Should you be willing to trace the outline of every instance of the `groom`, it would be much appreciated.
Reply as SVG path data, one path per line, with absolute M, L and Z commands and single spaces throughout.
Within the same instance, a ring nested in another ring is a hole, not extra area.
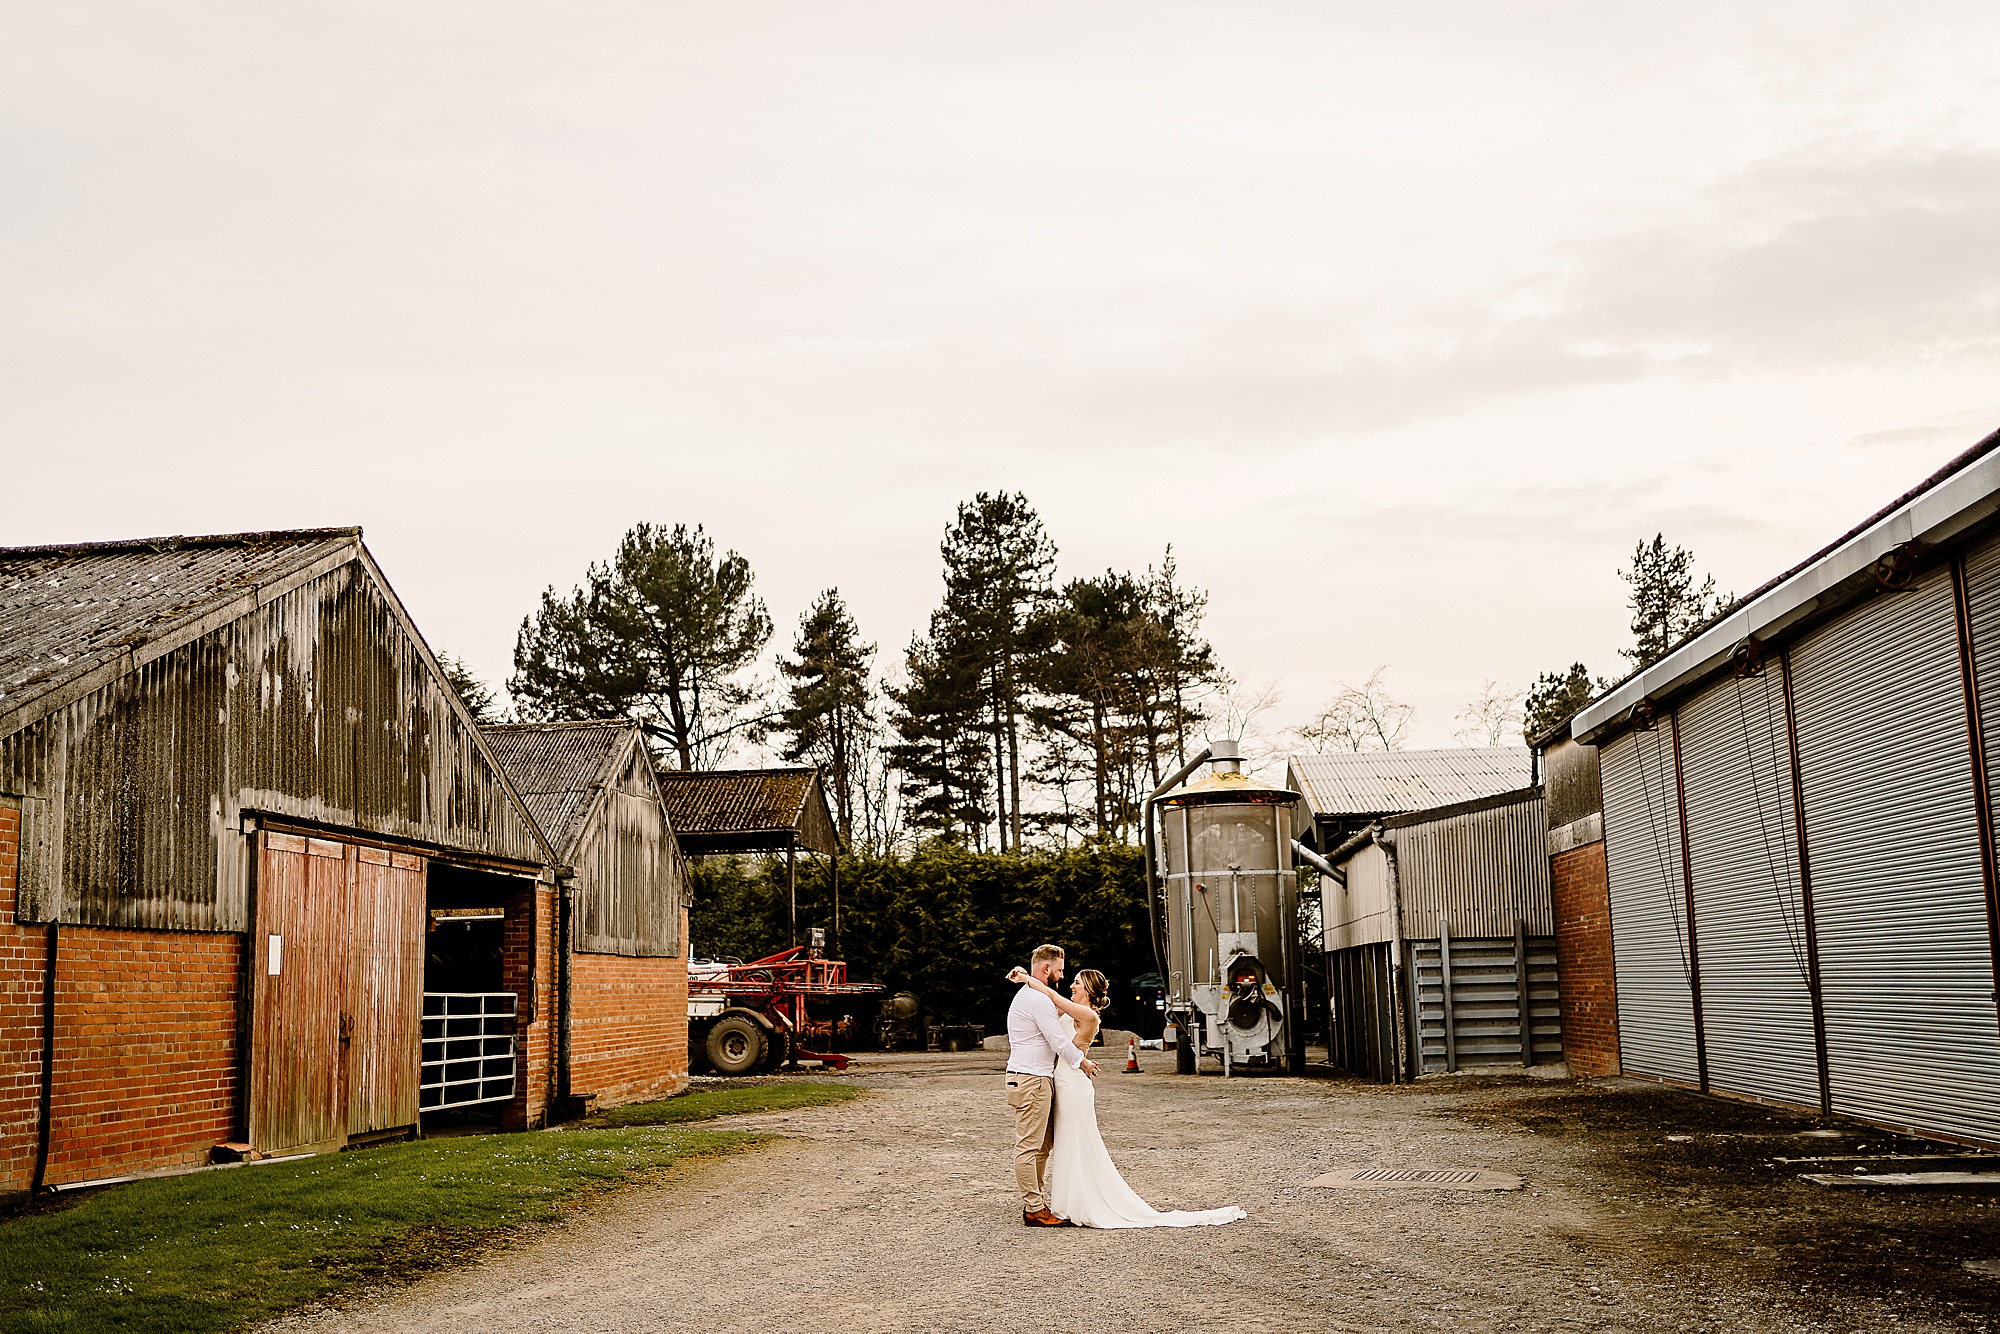
M 1026 1226 L 1057 1227 L 1070 1225 L 1049 1210 L 1045 1181 L 1047 1162 L 1054 1135 L 1054 1068 L 1058 1056 L 1094 1079 L 1099 1069 L 1062 1033 L 1057 1009 L 1048 996 L 1023 984 L 1010 1005 L 1008 1017 L 1009 1057 L 1006 1066 L 1007 1103 L 1014 1113 L 1017 1132 L 1015 1167 Z M 1053 989 L 1061 986 L 1066 955 L 1059 946 L 1045 944 L 1035 948 L 1030 961 L 1030 974 Z

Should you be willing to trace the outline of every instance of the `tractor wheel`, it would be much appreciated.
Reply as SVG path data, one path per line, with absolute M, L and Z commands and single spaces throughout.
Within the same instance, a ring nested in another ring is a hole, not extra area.
M 765 1033 L 754 1021 L 740 1014 L 722 1016 L 709 1030 L 704 1049 L 709 1064 L 717 1074 L 731 1076 L 748 1074 L 755 1070 L 764 1058 L 766 1048 Z
M 768 1072 L 778 1071 L 790 1060 L 795 1042 L 791 1032 L 781 1029 L 765 1032 L 767 1047 L 762 1069 Z

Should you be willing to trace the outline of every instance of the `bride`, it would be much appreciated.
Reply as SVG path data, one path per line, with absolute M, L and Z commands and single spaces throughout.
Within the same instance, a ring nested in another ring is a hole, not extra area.
M 1101 1138 L 1096 1115 L 1094 1081 L 1064 1061 L 1055 1062 L 1055 1132 L 1048 1162 L 1049 1208 L 1075 1225 L 1102 1228 L 1179 1227 L 1224 1224 L 1248 1217 L 1238 1206 L 1196 1211 L 1162 1211 L 1154 1209 L 1129 1186 L 1115 1166 Z M 1093 969 L 1080 969 L 1067 997 L 1016 966 L 1007 980 L 1032 987 L 1050 997 L 1061 1014 L 1064 1031 L 1079 1048 L 1087 1048 L 1101 1024 L 1101 1012 L 1110 1002 L 1109 985 L 1103 974 Z

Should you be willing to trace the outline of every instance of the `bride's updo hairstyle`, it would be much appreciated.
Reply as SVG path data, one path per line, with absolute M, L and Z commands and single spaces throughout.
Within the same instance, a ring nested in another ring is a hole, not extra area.
M 1089 1002 L 1094 1009 L 1101 1013 L 1110 1005 L 1112 999 L 1107 977 L 1098 970 L 1086 968 L 1078 971 L 1075 979 L 1084 984 Z

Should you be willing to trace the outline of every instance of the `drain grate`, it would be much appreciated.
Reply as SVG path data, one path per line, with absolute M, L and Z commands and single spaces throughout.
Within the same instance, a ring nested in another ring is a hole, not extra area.
M 1465 1184 L 1475 1181 L 1480 1173 L 1475 1170 L 1445 1171 L 1376 1168 L 1357 1171 L 1348 1178 L 1356 1182 L 1430 1184 Z

